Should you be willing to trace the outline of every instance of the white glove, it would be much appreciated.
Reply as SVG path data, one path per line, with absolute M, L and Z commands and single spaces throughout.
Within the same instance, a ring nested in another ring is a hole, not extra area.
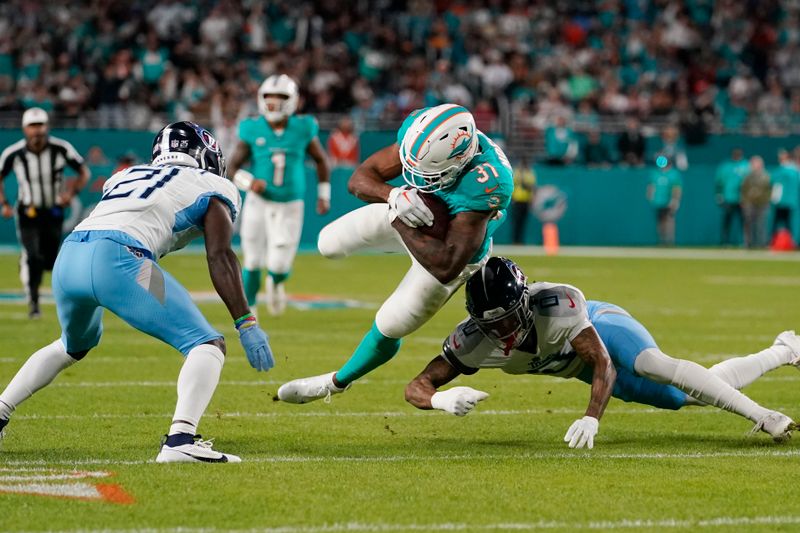
M 432 226 L 434 219 L 433 214 L 421 198 L 416 188 L 410 188 L 406 186 L 401 186 L 391 190 L 388 197 L 388 203 L 391 209 L 402 222 L 411 227 L 418 227 L 423 225 Z
M 487 398 L 490 394 L 469 387 L 459 386 L 443 391 L 434 393 L 431 399 L 431 406 L 435 409 L 442 410 L 458 416 L 464 416 L 470 412 L 479 402 Z
M 598 432 L 599 422 L 596 418 L 589 416 L 584 417 L 575 421 L 568 430 L 564 438 L 564 442 L 568 442 L 570 448 L 582 448 L 585 446 L 592 450 L 594 437 Z

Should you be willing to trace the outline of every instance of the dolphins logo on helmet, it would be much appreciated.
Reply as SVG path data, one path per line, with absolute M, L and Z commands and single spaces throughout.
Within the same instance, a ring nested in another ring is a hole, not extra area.
M 454 183 L 458 175 L 477 153 L 478 147 L 477 129 L 472 114 L 464 107 L 453 104 L 444 104 L 426 109 L 419 113 L 404 134 L 399 150 L 400 159 L 403 167 L 403 177 L 408 184 L 423 191 L 432 192 L 447 188 Z

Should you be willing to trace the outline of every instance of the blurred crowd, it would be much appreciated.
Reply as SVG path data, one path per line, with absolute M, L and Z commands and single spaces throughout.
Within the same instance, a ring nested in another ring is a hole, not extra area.
M 775 135 L 800 126 L 800 63 L 791 60 L 800 49 L 800 3 L 796 0 L 579 0 L 556 2 L 541 0 L 352 0 L 278 0 L 266 2 L 242 0 L 90 0 L 8 0 L 0 4 L 0 111 L 39 106 L 56 113 L 57 122 L 80 126 L 83 117 L 93 116 L 103 128 L 152 128 L 166 120 L 189 118 L 233 122 L 253 109 L 253 97 L 260 81 L 274 72 L 287 72 L 300 82 L 306 112 L 349 114 L 357 130 L 370 120 L 395 121 L 412 109 L 451 100 L 473 108 L 480 128 L 490 131 L 512 127 L 523 136 L 535 136 L 551 125 L 592 133 L 606 117 L 667 118 L 680 125 L 688 142 L 694 142 L 712 127 L 737 130 L 745 127 Z

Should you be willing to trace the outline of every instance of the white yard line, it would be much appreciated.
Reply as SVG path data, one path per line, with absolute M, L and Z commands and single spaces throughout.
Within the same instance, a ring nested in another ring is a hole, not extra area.
M 482 524 L 453 522 L 435 523 L 389 523 L 385 522 L 369 523 L 356 522 L 325 524 L 310 526 L 283 526 L 234 530 L 228 529 L 180 527 L 170 528 L 114 529 L 86 530 L 62 530 L 83 533 L 214 533 L 224 531 L 232 533 L 320 533 L 365 532 L 422 531 L 464 531 L 469 530 L 502 531 L 549 530 L 555 529 L 576 530 L 650 529 L 686 529 L 768 525 L 775 526 L 800 524 L 800 516 L 783 516 L 768 515 L 751 517 L 741 516 L 728 516 L 694 519 L 666 518 L 631 518 L 618 520 L 577 522 L 572 521 L 503 522 Z
M 648 453 L 603 453 L 596 450 L 577 450 L 569 452 L 555 452 L 488 454 L 405 455 L 361 456 L 344 456 L 334 457 L 312 456 L 242 456 L 243 463 L 384 463 L 411 462 L 490 461 L 508 460 L 589 459 L 616 460 L 629 460 L 633 459 L 656 460 L 734 458 L 793 458 L 800 457 L 800 450 L 767 450 L 760 448 L 751 450 L 724 452 Z M 7 467 L 48 466 L 127 466 L 156 464 L 154 459 L 142 460 L 125 460 L 91 458 L 87 459 L 46 461 L 42 460 L 13 460 L 2 463 Z
M 289 411 L 269 412 L 234 412 L 206 413 L 203 418 L 328 418 L 357 418 L 380 417 L 388 418 L 446 416 L 444 413 L 432 413 L 418 410 L 398 411 L 307 411 L 293 410 Z M 68 420 L 169 418 L 172 413 L 96 413 L 74 414 L 22 414 L 14 416 L 14 420 Z M 586 409 L 576 408 L 545 408 L 510 410 L 479 409 L 471 412 L 469 416 L 517 416 L 555 414 L 575 415 L 583 413 Z M 643 415 L 662 414 L 674 411 L 652 408 L 630 408 L 612 406 L 607 412 L 614 415 Z M 691 414 L 722 415 L 724 411 L 712 408 L 691 408 Z M 782 410 L 790 408 L 778 407 Z

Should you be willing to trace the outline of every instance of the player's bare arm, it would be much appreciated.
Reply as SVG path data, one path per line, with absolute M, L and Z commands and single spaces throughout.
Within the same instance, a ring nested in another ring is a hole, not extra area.
M 317 213 L 321 215 L 326 214 L 330 208 L 330 165 L 326 154 L 320 143 L 319 139 L 316 136 L 309 144 L 306 150 L 308 155 L 314 160 L 316 167 L 318 184 Z
M 5 218 L 11 218 L 13 215 L 13 207 L 9 203 L 6 196 L 4 188 L 5 174 L 0 174 L 0 214 Z
M 411 253 L 423 267 L 442 283 L 447 284 L 457 277 L 463 270 L 482 244 L 486 233 L 487 224 L 493 213 L 489 212 L 467 211 L 456 214 L 450 222 L 446 237 L 443 241 L 427 235 L 416 229 L 406 225 L 397 218 L 391 225 L 397 230 Z
M 611 395 L 616 379 L 616 371 L 605 347 L 598 335 L 594 327 L 588 327 L 576 336 L 571 343 L 578 356 L 593 368 L 593 375 L 590 402 L 584 414 L 599 420 L 604 412 Z
M 204 233 L 208 267 L 210 276 L 215 289 L 225 304 L 233 320 L 250 313 L 243 290 L 240 265 L 237 257 L 231 246 L 231 241 L 233 234 L 233 225 L 228 207 L 221 201 L 215 198 L 210 201 L 204 220 Z
M 401 175 L 402 171 L 402 166 L 399 155 L 399 148 L 397 144 L 393 144 L 376 152 L 368 158 L 355 170 L 348 183 L 348 191 L 359 199 L 369 203 L 379 203 L 388 201 L 389 194 L 394 187 L 385 183 Z
M 438 388 L 448 383 L 460 375 L 460 372 L 451 365 L 440 355 L 433 359 L 420 374 L 411 381 L 405 388 L 405 398 L 407 402 L 420 409 L 427 410 L 433 409 L 431 402 L 431 397 L 436 393 Z
M 59 198 L 59 205 L 64 206 L 68 206 L 73 197 L 77 196 L 89 182 L 91 175 L 91 171 L 87 165 L 84 164 L 80 166 L 77 178 L 68 182 L 66 190 Z

